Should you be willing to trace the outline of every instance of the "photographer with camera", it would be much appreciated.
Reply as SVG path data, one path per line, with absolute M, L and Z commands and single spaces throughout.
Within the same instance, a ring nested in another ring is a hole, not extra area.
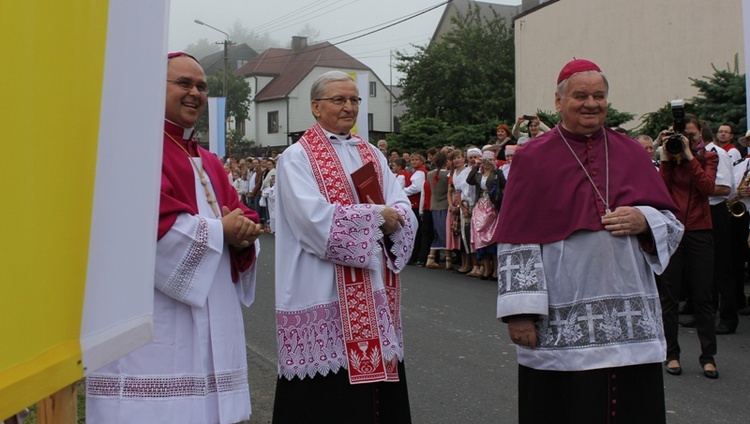
M 666 372 L 672 375 L 680 375 L 682 371 L 680 360 L 680 347 L 678 341 L 678 309 L 683 279 L 689 291 L 693 305 L 697 332 L 701 347 L 699 362 L 706 377 L 713 379 L 718 378 L 714 357 L 716 353 L 715 312 L 712 299 L 713 289 L 714 242 L 712 234 L 712 220 L 708 197 L 714 193 L 719 158 L 716 153 L 705 150 L 703 141 L 700 136 L 702 126 L 696 116 L 684 114 L 684 105 L 673 102 L 674 134 L 667 135 L 661 150 L 661 165 L 659 171 L 674 201 L 681 211 L 681 220 L 685 227 L 684 235 L 667 268 L 658 280 L 667 348 Z
M 549 127 L 542 122 L 537 115 L 520 115 L 518 118 L 512 129 L 512 134 L 515 139 L 518 139 L 523 136 L 532 139 L 545 133 L 546 132 L 550 131 Z M 521 132 L 520 129 L 524 121 L 526 121 L 526 126 L 528 133 Z

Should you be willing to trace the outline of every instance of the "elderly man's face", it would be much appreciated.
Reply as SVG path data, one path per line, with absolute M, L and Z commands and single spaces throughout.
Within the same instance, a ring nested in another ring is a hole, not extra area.
M 349 134 L 350 130 L 355 126 L 359 109 L 359 105 L 353 103 L 347 99 L 358 97 L 358 91 L 354 81 L 348 80 L 337 81 L 331 82 L 326 85 L 325 91 L 321 98 L 329 98 L 342 97 L 348 100 L 342 105 L 335 105 L 331 100 L 313 100 L 311 103 L 312 112 L 319 124 L 325 129 L 330 132 L 341 135 Z
M 638 138 L 639 143 L 644 147 L 651 157 L 653 157 L 654 153 L 654 149 L 652 141 L 646 138 Z
M 588 72 L 574 75 L 568 80 L 566 92 L 561 100 L 556 94 L 555 99 L 556 110 L 561 114 L 564 127 L 575 134 L 591 134 L 599 129 L 605 123 L 607 111 L 607 89 L 604 79 L 601 74 L 593 72 Z
M 166 91 L 166 100 L 165 117 L 176 124 L 186 128 L 193 127 L 203 112 L 206 106 L 206 95 L 200 93 L 194 85 L 189 91 L 186 91 L 177 84 L 173 82 L 167 82 Z M 179 56 L 169 60 L 168 65 L 167 79 L 171 81 L 185 81 L 194 84 L 206 84 L 206 79 L 203 71 L 201 67 L 196 61 L 189 57 L 185 56 Z

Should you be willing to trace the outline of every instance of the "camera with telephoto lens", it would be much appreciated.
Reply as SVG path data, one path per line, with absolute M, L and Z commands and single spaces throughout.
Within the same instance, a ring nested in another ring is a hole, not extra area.
M 684 100 L 680 99 L 671 101 L 671 107 L 673 119 L 673 132 L 666 133 L 667 138 L 664 144 L 666 151 L 673 155 L 677 155 L 683 151 L 683 142 L 682 137 L 683 135 L 690 139 L 690 135 L 685 133 L 685 104 Z

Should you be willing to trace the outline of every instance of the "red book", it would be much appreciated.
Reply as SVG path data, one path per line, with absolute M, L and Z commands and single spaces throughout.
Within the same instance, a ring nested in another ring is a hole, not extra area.
M 369 196 L 375 204 L 385 205 L 385 201 L 383 197 L 383 193 L 379 183 L 377 174 L 373 162 L 368 162 L 360 168 L 354 171 L 351 176 L 360 203 L 368 203 L 367 196 Z

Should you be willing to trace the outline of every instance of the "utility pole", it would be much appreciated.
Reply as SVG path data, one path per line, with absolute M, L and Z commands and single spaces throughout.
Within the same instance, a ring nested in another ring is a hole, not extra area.
M 235 43 L 229 40 L 229 34 L 198 19 L 195 19 L 194 22 L 200 25 L 203 25 L 215 30 L 225 35 L 225 40 L 221 42 L 216 42 L 216 44 L 223 44 L 224 48 L 223 63 L 224 61 L 223 72 L 223 76 L 222 95 L 228 104 L 227 81 L 228 57 L 228 46 Z M 229 137 L 229 128 L 228 109 L 225 104 L 225 135 L 227 152 L 227 156 L 231 157 L 232 143 Z

